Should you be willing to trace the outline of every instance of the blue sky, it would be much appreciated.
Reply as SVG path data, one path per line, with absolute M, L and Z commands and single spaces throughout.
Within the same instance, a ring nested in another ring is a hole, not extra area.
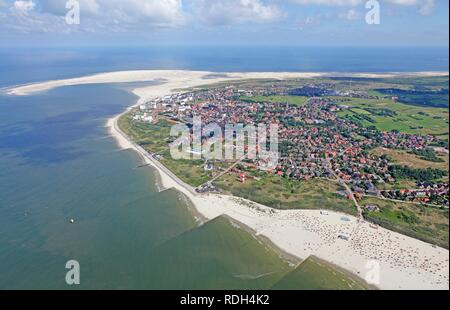
M 67 0 L 0 0 L 0 46 L 58 46 L 111 45 L 118 46 L 151 45 L 262 45 L 341 46 L 448 46 L 449 4 L 448 0 L 379 0 L 381 23 L 377 25 L 368 25 L 365 20 L 367 0 L 79 0 L 81 21 L 79 25 L 68 25 L 65 20 Z

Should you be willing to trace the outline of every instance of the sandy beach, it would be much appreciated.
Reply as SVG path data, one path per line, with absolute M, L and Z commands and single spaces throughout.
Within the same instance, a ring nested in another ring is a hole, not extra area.
M 116 140 L 119 147 L 123 149 L 133 149 L 139 153 L 145 162 L 152 165 L 160 174 L 162 186 L 166 189 L 174 188 L 188 197 L 201 215 L 208 220 L 221 215 L 226 215 L 248 226 L 259 235 L 266 237 L 284 251 L 301 259 L 314 255 L 352 272 L 364 279 L 369 271 L 370 264 L 376 261 L 380 268 L 379 284 L 375 285 L 381 289 L 449 289 L 449 251 L 403 235 L 381 228 L 373 228 L 368 222 L 358 222 L 357 218 L 345 215 L 350 221 L 342 221 L 343 214 L 328 211 L 326 215 L 317 210 L 276 210 L 239 198 L 223 195 L 212 194 L 202 195 L 196 193 L 193 188 L 180 180 L 140 147 L 129 140 L 117 126 L 119 115 L 108 120 L 107 126 Z M 379 74 L 307 73 L 215 73 L 196 71 L 128 71 L 101 74 L 78 78 L 56 81 L 52 81 L 16 87 L 6 91 L 12 95 L 27 95 L 52 89 L 57 87 L 82 84 L 160 81 L 165 83 L 138 88 L 132 91 L 139 97 L 138 104 L 173 92 L 180 89 L 221 82 L 245 79 L 271 78 L 276 79 L 299 78 L 312 78 L 329 76 L 376 77 L 392 77 L 400 75 L 419 76 L 448 75 L 448 72 L 396 73 Z M 341 233 L 352 237 L 348 242 L 338 238 Z

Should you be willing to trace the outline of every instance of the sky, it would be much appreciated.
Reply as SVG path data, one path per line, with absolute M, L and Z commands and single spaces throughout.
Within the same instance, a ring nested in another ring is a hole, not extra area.
M 123 46 L 196 45 L 231 45 L 310 46 L 438 46 L 449 47 L 449 2 L 445 0 L 265 0 L 0 0 L 0 46 L 6 47 L 23 46 Z M 380 9 L 380 24 L 367 24 L 366 16 L 373 6 L 365 7 L 378 2 Z M 80 24 L 67 24 L 66 15 L 77 3 L 80 9 Z

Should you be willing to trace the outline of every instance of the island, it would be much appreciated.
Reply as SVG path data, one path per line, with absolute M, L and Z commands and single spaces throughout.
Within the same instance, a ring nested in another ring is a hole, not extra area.
M 305 266 L 333 266 L 334 270 L 345 271 L 353 281 L 345 280 L 356 288 L 369 287 L 364 281 L 375 262 L 380 270 L 376 287 L 382 289 L 448 289 L 448 73 L 370 74 L 297 73 L 220 73 L 180 71 L 134 71 L 103 74 L 82 78 L 28 85 L 10 90 L 11 94 L 22 95 L 65 85 L 143 81 L 158 81 L 150 86 L 133 89 L 139 99 L 135 106 L 109 120 L 107 126 L 121 148 L 135 150 L 142 156 L 144 165 L 151 165 L 159 172 L 161 190 L 174 188 L 184 195 L 193 205 L 201 226 L 224 218 L 248 230 L 256 238 L 275 247 L 296 269 L 278 283 L 280 288 L 297 274 L 303 274 Z M 170 145 L 176 137 L 170 135 L 171 126 L 178 124 L 191 125 L 193 115 L 200 115 L 205 123 L 276 123 L 279 127 L 279 164 L 273 169 L 259 169 L 257 161 L 241 158 L 234 160 L 175 160 L 170 155 Z

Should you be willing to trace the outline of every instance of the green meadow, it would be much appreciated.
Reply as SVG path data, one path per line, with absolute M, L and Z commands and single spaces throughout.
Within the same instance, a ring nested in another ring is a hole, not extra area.
M 449 225 L 448 220 L 449 212 L 448 210 L 429 207 L 417 204 L 391 201 L 373 197 L 364 197 L 361 202 L 362 205 L 367 205 L 369 204 L 376 205 L 380 208 L 380 212 L 364 212 L 365 219 L 386 228 L 424 241 L 433 244 L 446 248 L 449 248 Z
M 288 103 L 292 105 L 296 105 L 300 106 L 305 104 L 309 98 L 308 97 L 300 96 L 279 96 L 273 95 L 275 96 L 252 96 L 254 97 L 244 96 L 240 97 L 240 101 L 241 100 L 245 102 L 251 102 L 262 103 L 266 102 L 271 103 Z
M 356 215 L 357 211 L 352 201 L 337 195 L 335 192 L 342 188 L 336 183 L 325 179 L 316 179 L 305 181 L 290 180 L 271 174 L 255 172 L 250 173 L 250 177 L 244 184 L 239 181 L 236 175 L 230 174 L 223 176 L 215 182 L 215 185 L 236 196 L 242 197 L 277 209 L 326 209 Z
M 163 164 L 183 181 L 195 187 L 203 184 L 208 181 L 213 177 L 212 172 L 203 170 L 204 162 L 201 160 L 174 160 L 171 155 L 168 143 L 170 139 L 170 129 L 172 125 L 169 121 L 162 119 L 155 124 L 134 122 L 131 120 L 132 114 L 130 113 L 122 116 L 119 120 L 119 125 L 122 131 L 123 131 L 137 143 L 150 153 L 156 153 L 161 156 L 160 161 Z
M 167 143 L 167 141 L 170 136 L 170 129 L 172 124 L 165 120 L 162 120 L 155 124 L 136 122 L 132 122 L 132 113 L 128 113 L 120 117 L 118 124 L 121 130 L 125 133 L 135 142 L 143 147 L 147 150 L 153 153 L 157 153 L 162 152 L 169 149 Z
M 378 130 L 385 131 L 391 131 L 396 130 L 404 133 L 425 135 L 429 134 L 437 136 L 448 141 L 449 131 L 449 110 L 445 108 L 431 108 L 408 105 L 400 103 L 396 103 L 390 100 L 364 99 L 346 98 L 348 101 L 341 103 L 351 108 L 340 111 L 337 115 L 359 122 L 365 127 L 375 126 Z M 381 115 L 386 110 L 392 111 L 394 115 Z

